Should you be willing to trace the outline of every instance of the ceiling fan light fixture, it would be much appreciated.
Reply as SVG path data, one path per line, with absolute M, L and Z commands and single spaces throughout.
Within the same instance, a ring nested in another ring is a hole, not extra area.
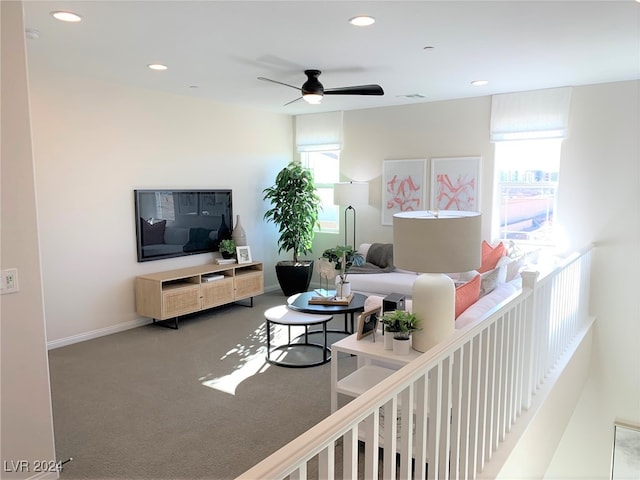
M 308 103 L 314 105 L 320 104 L 322 100 L 323 96 L 324 95 L 312 93 L 306 93 L 301 97 Z
M 362 15 L 363 16 L 359 16 L 353 17 L 349 19 L 349 23 L 355 26 L 363 27 L 365 26 L 369 26 L 375 23 L 375 18 L 370 16 Z
M 305 70 L 305 75 L 307 75 L 307 81 L 302 85 L 301 90 L 302 95 L 304 100 L 312 104 L 318 104 L 321 102 L 324 92 L 324 88 L 318 79 L 321 72 L 318 70 Z

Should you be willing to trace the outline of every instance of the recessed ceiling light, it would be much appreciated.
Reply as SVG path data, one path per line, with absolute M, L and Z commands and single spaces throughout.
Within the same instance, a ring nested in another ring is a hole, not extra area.
M 373 17 L 369 16 L 357 16 L 350 19 L 349 18 L 349 23 L 350 23 L 355 26 L 369 26 L 375 23 L 375 19 Z
M 476 86 L 483 86 L 488 84 L 489 82 L 486 80 L 476 80 L 471 82 L 471 85 Z
M 149 64 L 148 67 L 149 68 L 156 71 L 163 71 L 168 69 L 169 68 L 165 65 L 161 64 Z
M 49 14 L 58 20 L 66 22 L 79 22 L 83 19 L 81 16 L 72 12 L 64 11 L 54 11 Z

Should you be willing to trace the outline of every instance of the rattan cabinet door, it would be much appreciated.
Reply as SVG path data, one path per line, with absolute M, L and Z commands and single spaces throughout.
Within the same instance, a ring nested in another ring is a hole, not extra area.
M 201 310 L 200 285 L 193 285 L 187 285 L 169 289 L 163 290 L 163 307 L 162 309 L 163 319 L 171 318 Z
M 202 308 L 208 308 L 233 302 L 234 298 L 233 289 L 233 278 L 229 277 L 223 279 L 201 284 L 202 298 Z
M 248 273 L 244 272 L 235 276 L 235 299 L 241 299 L 263 294 L 263 276 L 262 271 Z

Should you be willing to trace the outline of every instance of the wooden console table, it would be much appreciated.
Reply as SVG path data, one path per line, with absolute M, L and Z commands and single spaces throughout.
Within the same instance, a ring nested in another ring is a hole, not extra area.
M 253 307 L 253 296 L 264 293 L 263 265 L 259 261 L 245 264 L 207 265 L 190 267 L 138 276 L 135 283 L 136 311 L 139 315 L 152 318 L 154 322 L 175 319 L 173 328 L 178 329 L 178 317 L 244 299 L 250 299 Z

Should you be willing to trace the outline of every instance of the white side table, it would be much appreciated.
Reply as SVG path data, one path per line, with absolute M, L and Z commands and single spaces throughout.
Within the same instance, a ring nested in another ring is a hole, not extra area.
M 361 395 L 362 393 L 393 373 L 398 369 L 420 356 L 420 352 L 413 350 L 407 355 L 395 355 L 392 350 L 385 350 L 382 335 L 377 333 L 375 343 L 372 336 L 368 336 L 357 341 L 355 333 L 331 345 L 331 413 L 335 412 L 337 408 L 338 393 L 354 397 Z M 357 370 L 341 379 L 338 379 L 338 371 L 339 353 L 343 353 L 357 356 Z

